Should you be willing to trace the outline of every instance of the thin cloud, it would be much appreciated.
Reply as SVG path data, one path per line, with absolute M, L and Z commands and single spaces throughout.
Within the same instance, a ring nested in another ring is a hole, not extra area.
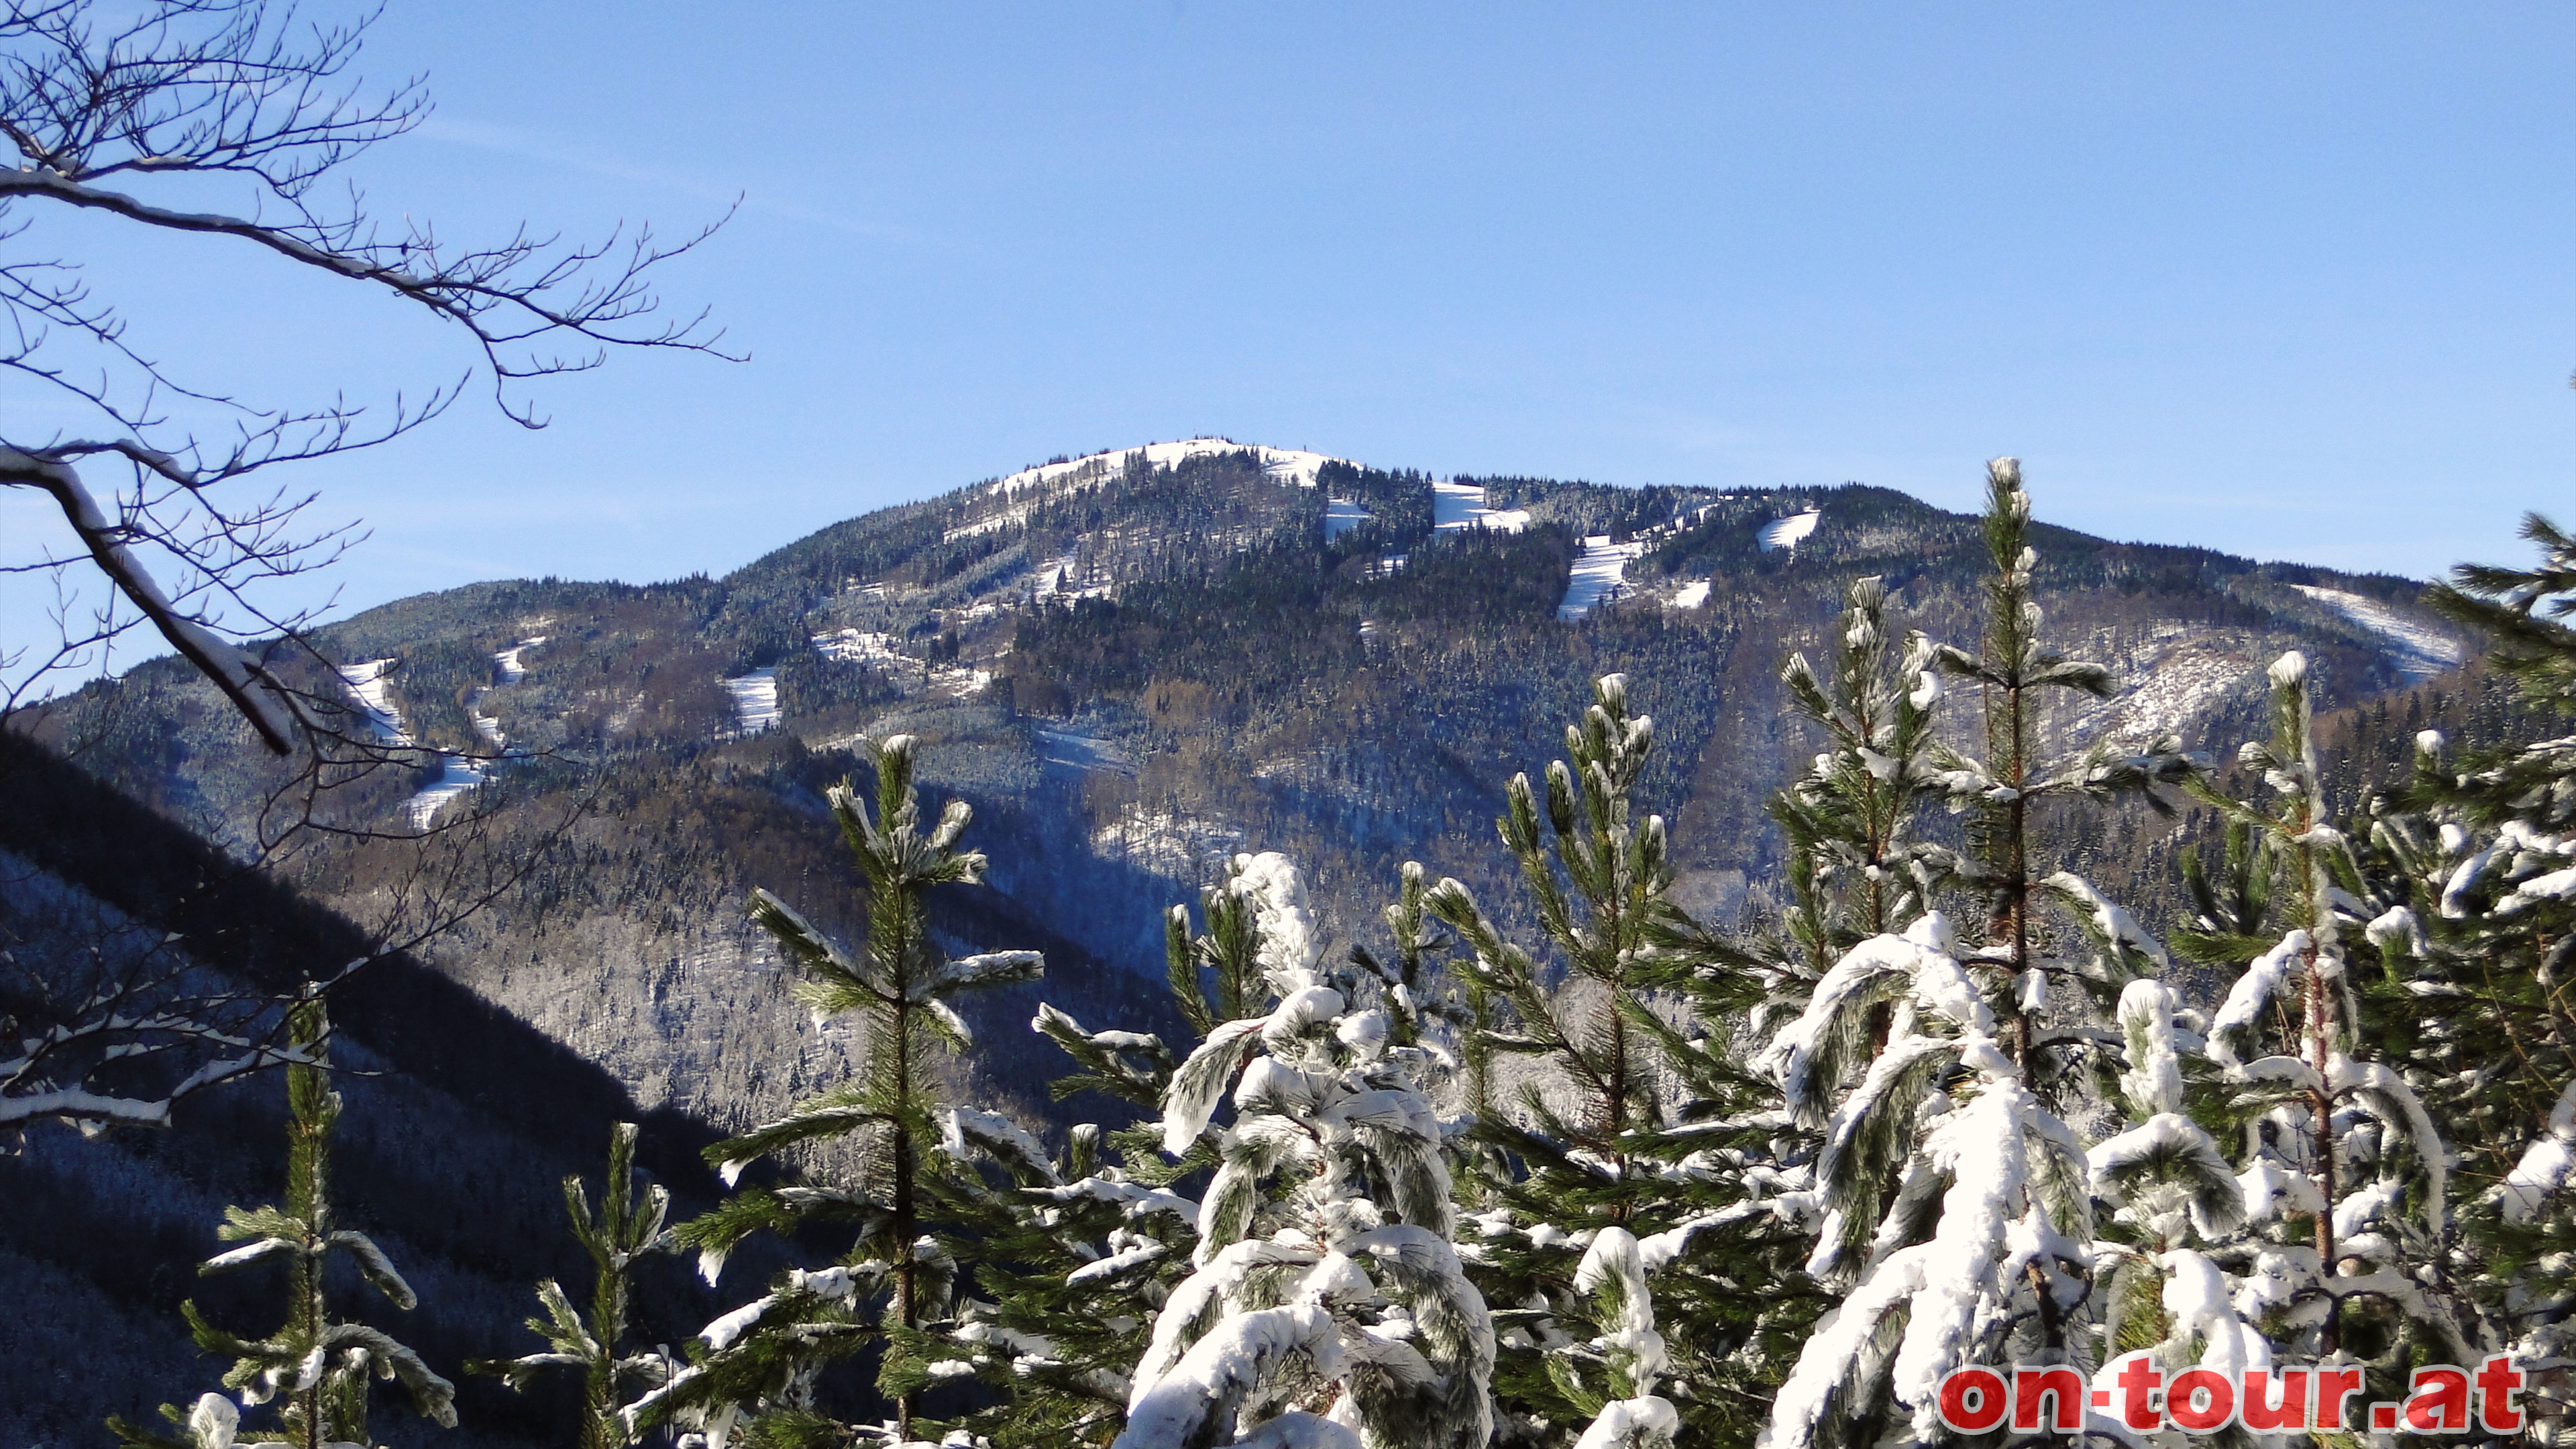
M 614 179 L 647 185 L 723 205 L 733 204 L 739 195 L 742 209 L 868 239 L 908 245 L 928 245 L 933 239 L 918 230 L 888 223 L 864 221 L 794 203 L 770 200 L 720 187 L 681 173 L 634 164 L 506 127 L 433 115 L 411 134 L 425 139 L 507 155 Z

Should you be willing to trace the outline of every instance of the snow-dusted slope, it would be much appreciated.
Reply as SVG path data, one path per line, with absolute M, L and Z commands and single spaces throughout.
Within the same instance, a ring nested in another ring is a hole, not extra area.
M 1328 499 L 1323 521 L 1324 536 L 1328 541 L 1369 520 L 1374 516 L 1354 501 L 1341 499 Z
M 1435 532 L 1453 532 L 1479 526 L 1503 532 L 1518 532 L 1526 528 L 1532 518 L 1527 509 L 1499 510 L 1488 508 L 1485 489 L 1480 485 L 1464 485 L 1451 481 L 1434 480 L 1433 491 Z
M 1756 537 L 1760 550 L 1794 549 L 1797 544 L 1814 533 L 1820 521 L 1820 509 L 1810 508 L 1803 512 L 1778 519 L 1764 526 Z
M 391 657 L 338 666 L 337 671 L 363 715 L 369 728 L 380 743 L 395 745 L 410 744 L 411 739 L 391 694 L 391 676 L 399 661 Z
M 2389 641 L 2391 659 L 2409 682 L 2429 678 L 2461 665 L 2468 653 L 2462 642 L 2367 596 L 2325 587 L 2294 585 L 2300 593 L 2332 609 Z
M 1566 593 L 1556 614 L 1561 621 L 1579 620 L 1623 586 L 1627 564 L 1643 552 L 1646 544 L 1636 540 L 1615 544 L 1609 535 L 1596 535 L 1585 538 L 1583 551 L 1573 564 Z
M 1140 448 L 1110 450 L 1070 460 L 1023 469 L 991 484 L 992 493 L 1007 495 L 1077 477 L 1087 472 L 1106 474 L 1119 470 L 1130 455 L 1141 451 L 1150 465 L 1168 468 L 1189 457 L 1236 451 L 1256 452 L 1267 475 L 1277 481 L 1308 487 L 1315 486 L 1320 468 L 1327 462 L 1342 461 L 1319 453 L 1242 444 L 1220 437 L 1202 437 L 1185 440 L 1147 444 Z
M 782 717 L 777 695 L 776 670 L 772 667 L 751 671 L 743 676 L 719 681 L 732 699 L 736 717 L 735 734 L 740 735 L 758 734 L 777 725 Z
M 1695 609 L 1706 605 L 1712 589 L 1712 580 L 1698 580 L 1684 586 L 1671 600 L 1672 607 L 1682 609 Z

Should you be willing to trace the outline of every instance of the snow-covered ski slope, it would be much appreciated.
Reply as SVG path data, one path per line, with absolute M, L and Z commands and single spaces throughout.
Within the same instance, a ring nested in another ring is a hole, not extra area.
M 1520 532 L 1530 524 L 1531 515 L 1527 509 L 1499 510 L 1487 506 L 1486 490 L 1482 486 L 1435 480 L 1432 485 L 1434 492 L 1434 532 L 1456 532 L 1475 527 L 1482 527 L 1502 532 Z
M 1612 596 L 1624 585 L 1627 564 L 1645 551 L 1645 542 L 1637 540 L 1615 544 L 1609 535 L 1586 536 L 1583 551 L 1572 565 L 1567 591 L 1557 610 L 1558 619 L 1569 622 L 1583 618 L 1596 606 Z
M 1778 519 L 1764 526 L 1756 536 L 1759 549 L 1767 552 L 1782 549 L 1794 550 L 1797 544 L 1813 534 L 1820 523 L 1821 510 L 1810 508 L 1802 512 Z
M 1327 501 L 1323 522 L 1324 537 L 1330 540 L 1370 520 L 1374 516 L 1354 501 L 1335 498 Z
M 1319 453 L 1242 444 L 1220 437 L 1201 437 L 1179 441 L 1151 443 L 1138 448 L 1108 450 L 1074 459 L 1026 468 L 1002 478 L 990 486 L 990 492 L 1005 496 L 1080 476 L 1087 471 L 1101 475 L 1119 470 L 1131 454 L 1143 453 L 1147 464 L 1169 468 L 1190 457 L 1246 450 L 1257 454 L 1265 473 L 1276 481 L 1307 487 L 1315 486 L 1320 468 L 1327 462 L 1342 461 Z
M 399 661 L 387 658 L 337 666 L 337 670 L 379 743 L 391 746 L 415 745 L 392 693 L 392 678 Z M 435 748 L 440 776 L 405 800 L 401 808 L 411 829 L 426 830 L 446 804 L 491 780 L 496 760 Z M 497 750 L 507 743 L 498 718 L 482 712 L 480 706 L 490 688 L 468 690 L 464 700 L 468 719 L 477 736 Z M 525 678 L 524 652 L 546 642 L 546 636 L 531 636 L 491 656 L 502 688 Z
M 719 680 L 732 700 L 736 718 L 735 733 L 740 736 L 754 735 L 777 726 L 781 718 L 775 667 L 752 670 L 743 676 Z
M 2389 642 L 2392 660 L 2411 683 L 2457 668 L 2468 656 L 2461 641 L 2400 613 L 2377 600 L 2351 592 L 2309 585 L 2294 585 L 2298 592 L 2338 612 L 2355 623 L 2378 634 Z
M 406 745 L 412 742 L 391 694 L 391 675 L 400 662 L 392 657 L 338 666 L 337 670 L 370 730 L 381 744 Z

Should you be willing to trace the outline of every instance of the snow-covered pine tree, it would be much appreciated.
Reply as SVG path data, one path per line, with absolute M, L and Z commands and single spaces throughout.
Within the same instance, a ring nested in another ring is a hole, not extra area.
M 2243 1207 L 2246 1239 L 2231 1255 L 2241 1275 L 2231 1310 L 2259 1325 L 2275 1350 L 2292 1357 L 2365 1364 L 2374 1390 L 2401 1391 L 2415 1362 L 2466 1362 L 2468 1353 L 2450 1284 L 2449 1149 L 2403 1065 L 2387 1060 L 2354 978 L 2371 953 L 2402 974 L 2406 940 L 2419 933 L 2411 912 L 2371 885 L 2351 844 L 2328 811 L 2314 733 L 2307 661 L 2294 651 L 2273 663 L 2274 738 L 2244 746 L 2238 758 L 2273 794 L 2269 806 L 2237 802 L 2199 781 L 2192 791 L 2251 834 L 2230 853 L 2236 878 L 2223 892 L 2201 885 L 2202 921 L 2176 940 L 2189 955 L 2242 967 L 2207 1025 L 2207 1048 L 2244 1134 Z M 2421 1000 L 2400 980 L 2387 1001 L 2412 1025 Z
M 325 1268 L 334 1258 L 350 1261 L 367 1282 L 400 1310 L 415 1308 L 417 1298 L 383 1251 L 362 1232 L 338 1226 L 330 1191 L 330 1144 L 343 1104 L 329 1080 L 329 1015 L 320 993 L 309 991 L 288 1008 L 288 1036 L 295 1057 L 285 1071 L 289 1110 L 287 1168 L 282 1201 L 273 1207 L 228 1207 L 218 1237 L 242 1245 L 204 1262 L 200 1273 L 226 1272 L 271 1262 L 287 1270 L 285 1321 L 265 1337 L 244 1337 L 216 1327 L 189 1301 L 181 1309 L 201 1350 L 235 1360 L 221 1382 L 247 1407 L 272 1406 L 274 1431 L 242 1430 L 239 1408 L 221 1394 L 206 1393 L 187 1411 L 165 1404 L 160 1411 L 180 1432 L 173 1438 L 112 1417 L 107 1424 L 125 1445 L 187 1449 L 363 1449 L 372 1442 L 367 1429 L 369 1391 L 374 1380 L 399 1380 L 419 1414 L 444 1427 L 455 1427 L 454 1385 L 430 1369 L 414 1351 L 373 1326 L 338 1319 L 328 1298 Z
M 1784 1323 L 1811 1315 L 1796 1293 L 1747 1293 L 1787 1262 L 1797 1214 L 1764 1199 L 1769 1126 L 1741 1118 L 1760 1103 L 1760 1087 L 1733 1062 L 1725 1024 L 1760 996 L 1746 959 L 1669 902 L 1673 880 L 1661 817 L 1634 818 L 1632 798 L 1653 741 L 1652 720 L 1631 713 L 1624 676 L 1599 680 L 1594 705 L 1566 733 L 1568 756 L 1547 771 L 1546 825 L 1528 777 L 1512 780 L 1499 830 L 1522 873 L 1560 976 L 1502 934 L 1457 880 L 1442 880 L 1423 901 L 1473 955 L 1458 968 L 1471 987 L 1469 1051 L 1537 1057 L 1550 1075 L 1526 1085 L 1508 1118 L 1496 1103 L 1478 1131 L 1513 1171 L 1490 1183 L 1465 1256 L 1507 1325 L 1498 1383 L 1505 1439 L 1551 1443 L 1579 1423 L 1588 1449 L 1657 1442 L 1684 1431 L 1716 1444 L 1746 1439 L 1760 1419 L 1762 1379 Z
M 576 1369 L 584 1380 L 580 1449 L 620 1449 L 634 1440 L 621 1412 L 630 1394 L 674 1376 L 681 1368 L 658 1351 L 624 1352 L 635 1266 L 643 1256 L 667 1247 L 668 1190 L 659 1184 L 645 1184 L 632 1164 L 639 1126 L 621 1121 L 611 1128 L 607 1171 L 596 1210 L 580 1175 L 568 1175 L 562 1184 L 572 1234 L 593 1264 L 594 1277 L 588 1314 L 578 1311 L 556 1279 L 541 1280 L 535 1291 L 544 1316 L 527 1319 L 527 1328 L 547 1342 L 547 1350 L 507 1360 L 471 1362 L 467 1370 L 501 1377 L 514 1389 L 525 1390 L 550 1368 Z
M 2509 1347 L 2525 1367 L 2563 1384 L 2576 1364 L 2576 1158 L 2576 1003 L 2568 996 L 2576 962 L 2576 736 L 2511 742 L 2457 752 L 2429 733 L 2419 743 L 2414 780 L 2381 802 L 2372 836 L 2393 881 L 2411 886 L 2404 929 L 2370 932 L 2404 990 L 2444 1010 L 2406 1035 L 2468 1179 L 2498 1185 L 2459 1204 L 2480 1272 L 2466 1286 L 2487 1347 Z M 2465 565 L 2429 596 L 2435 606 L 2490 638 L 2489 660 L 2542 716 L 2576 713 L 2576 538 L 2534 513 L 2522 531 L 2542 552 L 2535 568 Z M 2542 1437 L 2566 1434 L 2563 1388 Z
M 827 798 L 861 877 L 868 937 L 856 951 L 845 950 L 778 897 L 757 889 L 748 910 L 803 976 L 794 989 L 819 1019 L 850 1018 L 865 1062 L 858 1079 L 800 1102 L 785 1116 L 706 1150 L 729 1184 L 756 1160 L 813 1142 L 848 1140 L 859 1148 L 856 1180 L 828 1183 L 795 1179 L 741 1189 L 715 1210 L 674 1230 L 674 1241 L 699 1251 L 702 1275 L 715 1282 L 729 1253 L 753 1234 L 829 1226 L 850 1232 L 850 1247 L 829 1267 L 783 1273 L 767 1294 L 711 1323 L 692 1345 L 694 1363 L 623 1411 L 633 1429 L 682 1420 L 702 1429 L 707 1449 L 724 1449 L 739 1425 L 758 1446 L 841 1445 L 868 1431 L 834 1422 L 814 1407 L 814 1376 L 827 1365 L 889 1335 L 916 1331 L 946 1309 L 956 1262 L 927 1231 L 925 1181 L 941 1169 L 938 1089 L 930 1071 L 934 1050 L 968 1046 L 967 1030 L 947 999 L 962 992 L 1038 979 L 1043 965 L 1036 951 L 1007 951 L 950 959 L 934 938 L 926 906 L 931 888 L 981 882 L 986 857 L 958 846 L 973 812 L 955 800 L 925 829 L 914 781 L 913 738 L 900 735 L 857 744 L 875 772 L 875 807 L 851 784 L 835 786 Z M 915 1395 L 897 1391 L 891 1437 L 911 1439 Z
M 1265 1011 L 1219 1022 L 1174 1074 L 1161 1103 L 1164 1152 L 1186 1161 L 1231 1095 L 1235 1119 L 1216 1133 L 1216 1169 L 1200 1204 L 1192 1273 L 1169 1290 L 1135 1372 L 1120 1449 L 1201 1449 L 1217 1444 L 1475 1449 L 1490 1438 L 1494 1335 L 1483 1299 L 1464 1276 L 1451 1240 L 1455 1217 L 1439 1127 L 1426 1088 L 1445 1064 L 1437 1052 L 1395 1043 L 1396 1016 L 1363 996 L 1388 994 L 1379 978 L 1325 965 L 1300 880 L 1283 856 L 1240 858 L 1228 891 L 1253 909 Z
M 1794 654 L 1781 674 L 1792 708 L 1821 733 L 1824 747 L 1796 782 L 1775 794 L 1767 807 L 1789 849 L 1788 879 L 1794 895 L 1785 920 L 1796 952 L 1767 952 L 1811 982 L 1860 939 L 1901 931 L 1931 905 L 1934 891 L 1956 868 L 1952 853 L 1911 833 L 1913 817 L 1941 793 L 1933 722 L 1942 690 L 1932 643 L 1918 631 L 1908 632 L 1900 648 L 1887 621 L 1888 592 L 1882 579 L 1871 575 L 1850 584 L 1828 655 L 1829 677 L 1820 677 L 1803 653 Z
M 1215 1166 L 1216 1133 L 1210 1129 L 1177 1158 L 1166 1161 L 1158 1119 L 1105 1133 L 1095 1122 L 1075 1125 L 1060 1159 L 1007 1135 L 959 1131 L 1008 1183 L 959 1182 L 958 1211 L 978 1241 L 977 1296 L 964 1300 L 935 1350 L 925 1345 L 906 1369 L 920 1382 L 971 1373 L 1005 1396 L 1000 1403 L 960 1419 L 956 1426 L 1000 1449 L 1072 1443 L 1107 1445 L 1124 1426 L 1134 1367 L 1147 1350 L 1150 1317 L 1192 1267 L 1200 1205 L 1174 1189 Z M 1245 854 L 1228 863 L 1226 880 L 1201 893 L 1204 930 L 1194 931 L 1188 906 L 1175 905 L 1166 916 L 1166 977 L 1173 1006 L 1192 1031 L 1191 1050 L 1217 1025 L 1267 1009 L 1261 965 L 1269 872 L 1267 858 Z M 1160 1035 L 1117 1029 L 1093 1031 L 1053 1005 L 1041 1005 L 1031 1026 L 1071 1057 L 1077 1072 L 1052 1084 L 1057 1101 L 1096 1091 L 1140 1113 L 1158 1114 L 1179 1061 Z
M 1809 1273 L 1842 1300 L 1810 1338 L 1773 1404 L 1767 1439 L 1773 1447 L 1872 1443 L 1884 1427 L 1935 1438 L 1938 1384 L 1950 1370 L 1969 1363 L 2062 1362 L 2088 1369 L 2095 1349 L 2088 1312 L 2093 1213 L 2084 1148 L 2061 1114 L 2087 1105 L 2089 1081 L 2118 1065 L 2099 1045 L 2112 1036 L 2112 1010 L 2133 977 L 2163 967 L 2164 951 L 2121 909 L 2072 872 L 2048 869 L 2041 812 L 2073 811 L 2124 794 L 2182 782 L 2192 770 L 2176 739 L 2157 739 L 2143 755 L 2118 755 L 2100 743 L 2069 758 L 2050 757 L 2041 735 L 2046 691 L 2109 692 L 2108 671 L 2047 649 L 2032 588 L 2038 558 L 2026 541 L 2030 508 L 2015 459 L 1990 463 L 1984 534 L 1993 569 L 1981 652 L 1939 646 L 1938 668 L 1976 685 L 1983 713 L 1983 755 L 1942 749 L 1940 787 L 1954 810 L 1969 812 L 1969 854 L 1955 874 L 1980 900 L 1984 945 L 1966 947 L 1940 911 L 1857 944 L 1815 984 L 1803 1014 L 1778 1033 L 1765 1057 L 1800 1125 L 1824 1133 L 1813 1175 L 1825 1211 Z

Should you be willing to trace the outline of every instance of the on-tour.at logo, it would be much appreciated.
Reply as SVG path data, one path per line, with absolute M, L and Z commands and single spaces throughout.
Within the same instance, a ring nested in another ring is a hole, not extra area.
M 2363 1371 L 2354 1365 L 2264 1366 L 2247 1368 L 2236 1378 L 2208 1366 L 2186 1369 L 2168 1377 L 2144 1351 L 2104 1365 L 2090 1384 L 2068 1365 L 2020 1365 L 2009 1370 L 1970 1365 L 1952 1372 L 1941 1382 L 1938 1416 L 1951 1431 L 1984 1434 L 2010 1421 L 2014 1429 L 2083 1431 L 2089 1410 L 2133 1430 L 2173 1430 L 2206 1435 L 2235 1426 L 2256 1432 L 2353 1428 L 2435 1434 L 2470 1432 L 2474 1396 L 2477 1428 L 2490 1433 L 2516 1433 L 2525 1426 L 2518 1396 L 2526 1381 L 2507 1355 L 2489 1356 L 2476 1371 L 2438 1364 L 2413 1369 L 2405 1401 L 2371 1403 L 2362 1425 L 2349 1421 L 2349 1401 L 2363 1391 Z

